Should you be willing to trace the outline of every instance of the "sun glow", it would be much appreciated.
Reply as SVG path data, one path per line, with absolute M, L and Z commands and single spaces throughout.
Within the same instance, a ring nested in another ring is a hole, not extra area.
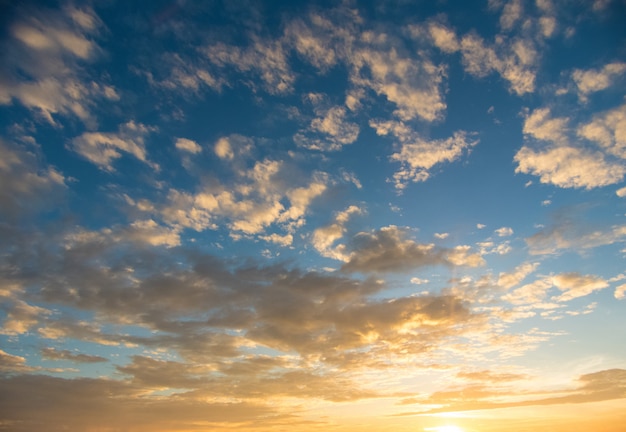
M 457 426 L 451 425 L 444 425 L 446 426 L 441 426 L 435 427 L 425 428 L 426 431 L 445 432 L 463 432 L 465 431 L 461 428 Z

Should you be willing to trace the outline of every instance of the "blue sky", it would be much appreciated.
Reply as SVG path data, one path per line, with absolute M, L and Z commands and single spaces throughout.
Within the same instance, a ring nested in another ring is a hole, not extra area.
M 626 245 L 626 34 L 624 1 L 497 0 L 469 2 L 219 2 L 164 1 L 149 3 L 111 1 L 3 4 L 0 80 L 0 353 L 1 391 L 0 430 L 162 430 L 417 430 L 462 431 L 519 430 L 533 408 L 537 431 L 579 427 L 617 431 L 624 418 L 626 379 Z

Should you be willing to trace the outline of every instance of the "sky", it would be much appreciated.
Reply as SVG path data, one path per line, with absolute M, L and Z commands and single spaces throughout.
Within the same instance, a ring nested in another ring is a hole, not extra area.
M 621 431 L 626 421 L 626 7 L 623 0 L 350 1 L 153 1 L 0 2 L 0 429 L 4 431 L 169 432 L 206 431 L 412 431 L 465 432 Z

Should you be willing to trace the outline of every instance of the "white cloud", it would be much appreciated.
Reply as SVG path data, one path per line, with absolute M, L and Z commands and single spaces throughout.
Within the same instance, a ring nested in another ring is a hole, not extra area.
M 345 262 L 349 259 L 345 252 L 345 245 L 341 244 L 332 246 L 346 234 L 346 224 L 353 215 L 362 214 L 364 210 L 353 205 L 336 214 L 334 220 L 331 224 L 318 228 L 314 230 L 311 238 L 311 242 L 316 250 L 323 256 Z
M 619 197 L 626 197 L 626 187 L 622 187 L 616 191 L 616 195 Z
M 566 138 L 567 127 L 568 119 L 563 117 L 559 118 L 551 118 L 551 113 L 549 108 L 535 109 L 531 114 L 527 116 L 524 122 L 523 133 L 537 139 L 558 142 L 563 142 Z
M 410 282 L 413 284 L 420 285 L 424 284 L 429 283 L 429 280 L 416 277 L 414 277 L 410 279 Z
M 510 273 L 501 272 L 498 277 L 497 284 L 499 286 L 508 289 L 513 287 L 517 285 L 522 281 L 529 275 L 535 271 L 539 264 L 540 263 L 525 263 L 516 267 L 514 271 Z
M 500 237 L 502 237 L 511 236 L 513 233 L 513 229 L 509 227 L 502 227 L 498 229 L 497 228 L 494 232 Z
M 289 169 L 284 162 L 266 159 L 255 162 L 251 168 L 237 162 L 233 168 L 235 177 L 232 182 L 227 184 L 215 183 L 208 185 L 194 194 L 171 189 L 168 196 L 168 203 L 159 210 L 166 223 L 200 231 L 217 228 L 219 223 L 224 223 L 232 230 L 231 235 L 245 234 L 250 235 L 261 234 L 269 225 L 278 224 L 283 228 L 290 231 L 304 224 L 304 217 L 313 200 L 325 192 L 330 181 L 325 173 L 314 173 L 310 179 L 306 180 L 292 178 Z M 230 142 L 224 139 L 218 141 L 218 149 L 225 158 L 234 153 L 229 146 L 225 152 L 225 143 Z
M 450 29 L 440 24 L 436 23 L 432 23 L 428 26 L 428 30 L 435 46 L 443 51 L 448 53 L 452 53 L 458 51 L 460 47 L 458 40 L 455 33 Z
M 403 189 L 408 182 L 419 182 L 427 180 L 430 176 L 430 171 L 435 165 L 445 162 L 452 162 L 460 158 L 462 154 L 473 146 L 477 144 L 478 140 L 472 140 L 465 131 L 456 132 L 451 138 L 427 141 L 403 123 L 394 121 L 382 121 L 370 120 L 370 126 L 374 128 L 379 136 L 391 134 L 396 137 L 400 145 L 400 151 L 391 155 L 390 159 L 401 163 L 401 169 L 394 174 L 396 188 Z
M 579 96 L 584 101 L 589 94 L 606 89 L 611 86 L 617 77 L 626 73 L 626 63 L 616 62 L 605 65 L 605 66 L 600 69 L 583 70 L 577 69 L 573 71 L 571 76 L 577 87 Z
M 214 149 L 215 153 L 219 158 L 224 159 L 233 159 L 234 155 L 232 148 L 228 139 L 222 136 L 215 144 Z
M 449 237 L 449 233 L 435 233 L 434 236 L 439 239 L 447 239 L 445 238 Z
M 70 149 L 79 154 L 102 169 L 108 171 L 114 171 L 112 163 L 123 155 L 119 152 L 127 153 L 133 156 L 140 161 L 145 163 L 157 170 L 159 166 L 151 162 L 147 158 L 147 152 L 145 146 L 145 137 L 157 128 L 147 126 L 130 121 L 120 126 L 117 133 L 86 132 L 75 138 L 71 142 Z
M 402 39 L 395 36 L 396 29 L 388 28 L 364 29 L 364 21 L 355 10 L 344 7 L 337 7 L 327 16 L 312 13 L 307 20 L 297 20 L 289 24 L 285 33 L 287 43 L 291 44 L 300 55 L 322 71 L 339 62 L 345 63 L 350 73 L 349 78 L 354 87 L 350 92 L 346 103 L 349 109 L 354 110 L 358 108 L 364 90 L 371 90 L 395 105 L 394 115 L 404 121 L 420 118 L 428 122 L 440 119 L 446 107 L 441 88 L 445 75 L 445 69 L 431 61 L 426 51 L 416 51 L 406 46 Z
M 512 91 L 519 95 L 534 92 L 535 86 L 536 70 L 538 66 L 538 55 L 532 40 L 516 39 L 511 42 L 506 39 L 498 39 L 495 46 L 486 46 L 483 39 L 474 34 L 468 34 L 461 39 L 460 48 L 465 69 L 469 73 L 478 77 L 484 77 L 495 71 L 508 81 Z
M 197 154 L 201 152 L 202 148 L 194 141 L 186 138 L 177 138 L 175 145 L 178 150 L 189 153 L 193 154 Z
M 10 104 L 14 98 L 27 108 L 34 110 L 50 123 L 56 125 L 53 115 L 61 114 L 75 116 L 90 126 L 96 125 L 91 110 L 98 100 L 118 100 L 119 96 L 116 90 L 109 85 L 88 80 L 81 76 L 80 65 L 95 58 L 100 51 L 93 38 L 101 24 L 99 19 L 92 10 L 69 7 L 62 12 L 41 9 L 27 17 L 22 16 L 9 30 L 11 37 L 2 45 L 6 60 L 1 67 L 4 78 L 0 86 L 0 104 Z
M 290 234 L 281 235 L 274 233 L 266 236 L 259 236 L 262 240 L 282 246 L 286 247 L 291 245 L 293 242 L 293 236 Z
M 313 103 L 316 116 L 310 123 L 308 128 L 299 132 L 294 135 L 294 141 L 299 145 L 312 150 L 333 151 L 339 150 L 345 145 L 351 144 L 357 140 L 359 133 L 359 128 L 357 124 L 350 122 L 346 119 L 346 109 L 341 106 L 329 106 L 324 95 L 316 94 L 309 94 L 309 100 Z
M 549 147 L 544 150 L 534 150 L 525 145 L 519 150 L 514 159 L 519 165 L 514 171 L 539 176 L 541 182 L 551 184 L 565 188 L 584 188 L 588 189 L 610 185 L 621 181 L 626 173 L 626 167 L 620 163 L 607 161 L 602 153 L 570 147 Z
M 202 51 L 208 60 L 215 66 L 222 69 L 232 68 L 243 74 L 252 74 L 255 78 L 259 78 L 264 85 L 264 89 L 270 94 L 284 94 L 292 91 L 295 76 L 288 63 L 285 47 L 280 40 L 268 40 L 252 37 L 251 43 L 247 48 L 219 43 L 203 48 Z M 248 81 L 249 85 L 254 85 L 252 81 Z
M 626 104 L 595 116 L 592 121 L 579 127 L 577 131 L 578 135 L 599 144 L 600 148 L 608 154 L 622 159 L 626 159 Z
M 511 0 L 506 3 L 503 9 L 500 19 L 500 25 L 503 30 L 508 30 L 512 29 L 516 22 L 517 22 L 522 18 L 523 14 L 523 10 L 521 0 Z
M 583 146 L 578 142 L 570 140 L 568 126 L 569 118 L 552 118 L 549 108 L 536 109 L 526 118 L 523 131 L 529 137 L 549 142 L 534 149 L 527 145 L 523 146 L 513 158 L 519 164 L 515 171 L 539 176 L 542 183 L 547 183 L 566 188 L 584 188 L 588 189 L 610 185 L 621 181 L 626 173 L 626 166 L 618 158 L 626 159 L 626 104 L 594 117 L 592 121 L 577 128 L 577 135 L 599 144 L 597 147 Z
M 614 296 L 615 298 L 621 300 L 626 298 L 626 284 L 624 284 L 619 286 L 615 289 Z
M 552 277 L 552 283 L 560 290 L 564 292 L 554 300 L 561 302 L 588 295 L 595 291 L 608 287 L 608 282 L 598 276 L 590 275 L 581 275 L 578 273 L 565 273 Z

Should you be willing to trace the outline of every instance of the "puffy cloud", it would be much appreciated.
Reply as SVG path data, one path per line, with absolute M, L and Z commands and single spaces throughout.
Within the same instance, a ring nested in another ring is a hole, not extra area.
M 626 284 L 624 284 L 619 286 L 615 289 L 614 296 L 615 298 L 620 300 L 626 298 Z
M 585 100 L 589 94 L 603 90 L 611 86 L 616 77 L 620 76 L 626 72 L 626 63 L 616 62 L 614 63 L 610 63 L 599 69 L 584 70 L 576 69 L 572 72 L 571 76 L 577 87 L 580 98 Z
M 454 31 L 440 24 L 436 23 L 431 23 L 428 27 L 429 34 L 432 39 L 435 46 L 443 51 L 448 53 L 452 53 L 458 51 L 460 47 L 458 40 Z
M 496 45 L 492 46 L 486 45 L 483 39 L 474 34 L 469 34 L 462 37 L 460 46 L 464 67 L 467 72 L 478 77 L 484 77 L 495 71 L 500 74 L 502 78 L 509 82 L 510 87 L 513 92 L 520 95 L 534 91 L 535 87 L 536 70 L 538 66 L 538 55 L 533 42 L 527 39 L 498 39 Z
M 590 275 L 582 275 L 575 273 L 564 273 L 553 277 L 552 282 L 559 289 L 564 293 L 554 299 L 557 301 L 567 301 L 588 295 L 595 291 L 608 287 L 608 282 L 598 276 Z
M 290 234 L 281 235 L 274 233 L 271 234 L 266 236 L 260 236 L 258 237 L 268 242 L 283 246 L 290 246 L 293 242 L 293 236 Z
M 510 30 L 514 25 L 517 22 L 522 18 L 523 14 L 523 9 L 521 0 L 512 0 L 507 2 L 503 9 L 500 19 L 500 25 L 503 30 Z
M 86 159 L 100 168 L 107 171 L 114 171 L 112 162 L 122 156 L 121 152 L 127 153 L 133 156 L 140 161 L 145 163 L 158 170 L 158 166 L 148 160 L 145 144 L 145 137 L 156 128 L 130 121 L 120 126 L 117 133 L 86 132 L 75 138 L 71 142 L 70 149 L 81 155 Z
M 9 29 L 11 38 L 3 42 L 3 51 L 7 53 L 6 60 L 2 65 L 3 81 L 0 85 L 0 104 L 10 104 L 12 100 L 16 100 L 26 107 L 35 111 L 52 124 L 56 124 L 53 115 L 64 115 L 75 116 L 91 126 L 96 123 L 90 111 L 98 100 L 118 100 L 119 96 L 114 88 L 108 85 L 83 79 L 79 71 L 79 65 L 94 58 L 100 50 L 92 37 L 101 25 L 100 20 L 90 8 L 67 7 L 62 11 L 40 9 L 28 15 L 23 14 Z
M 52 312 L 47 309 L 29 304 L 21 300 L 14 300 L 8 308 L 8 312 L 1 329 L 0 330 L 0 334 L 9 335 L 15 335 L 24 334 L 39 323 L 39 321 Z
M 622 166 L 626 157 L 626 104 L 595 116 L 592 121 L 579 127 L 577 131 L 578 135 L 599 144 L 600 148 L 609 155 L 622 159 Z
M 569 119 L 561 117 L 562 118 L 551 118 L 551 113 L 549 108 L 541 108 L 535 110 L 527 116 L 524 122 L 523 132 L 537 139 L 557 142 L 561 142 L 566 139 L 567 125 Z
M 616 191 L 616 195 L 619 197 L 626 197 L 626 187 L 622 187 Z
M 252 167 L 247 167 L 243 161 L 236 161 L 232 167 L 235 176 L 232 184 L 221 184 L 217 182 L 202 189 L 195 194 L 170 190 L 167 203 L 159 210 L 164 220 L 169 225 L 191 228 L 197 231 L 216 228 L 223 220 L 232 231 L 250 235 L 261 234 L 269 225 L 278 224 L 288 230 L 303 224 L 305 215 L 314 200 L 326 191 L 331 181 L 325 173 L 316 173 L 307 181 L 290 177 L 291 167 L 282 161 L 265 159 L 255 162 Z M 234 157 L 235 152 L 241 153 L 231 147 L 230 139 L 221 138 L 216 145 L 216 150 L 225 158 Z
M 175 145 L 178 150 L 189 153 L 193 154 L 197 154 L 201 152 L 202 148 L 194 141 L 186 138 L 177 138 Z
M 365 20 L 354 10 L 343 7 L 337 7 L 328 16 L 317 13 L 310 14 L 307 20 L 295 20 L 286 27 L 285 40 L 304 58 L 322 71 L 339 62 L 345 64 L 350 72 L 349 78 L 355 89 L 350 94 L 352 99 L 347 103 L 351 110 L 359 105 L 360 89 L 371 90 L 396 106 L 394 115 L 404 121 L 419 118 L 429 122 L 440 119 L 446 106 L 442 96 L 441 86 L 445 77 L 445 69 L 431 61 L 426 51 L 412 51 L 396 34 L 396 30 L 392 28 L 367 28 Z
M 357 234 L 348 248 L 350 252 L 348 261 L 342 266 L 342 270 L 348 272 L 376 272 L 407 271 L 421 267 L 437 265 L 447 265 L 452 266 L 456 265 L 474 267 L 484 265 L 484 261 L 480 255 L 472 253 L 469 246 L 459 246 L 450 249 L 444 248 L 436 248 L 434 244 L 421 244 L 406 238 L 406 232 L 395 226 L 388 226 L 371 233 L 362 232 Z
M 600 277 L 593 275 L 584 275 L 574 272 L 569 273 L 563 273 L 553 276 L 545 276 L 510 292 L 503 296 L 502 299 L 516 305 L 527 304 L 535 308 L 543 308 L 544 302 L 549 292 L 552 288 L 556 288 L 563 293 L 552 297 L 552 302 L 566 302 L 576 298 L 586 296 L 596 291 L 608 287 L 608 282 Z M 506 286 L 516 286 L 507 283 Z M 519 269 L 523 271 L 528 269 Z
M 283 94 L 292 91 L 295 76 L 288 63 L 287 54 L 284 44 L 279 40 L 264 40 L 253 36 L 249 46 L 245 48 L 237 46 L 220 43 L 204 47 L 202 51 L 211 64 L 218 68 L 223 69 L 231 68 L 243 74 L 251 74 L 262 81 L 267 92 L 274 94 Z
M 513 233 L 513 229 L 509 227 L 502 227 L 498 229 L 497 228 L 494 232 L 500 237 L 502 237 L 511 236 Z
M 363 213 L 362 209 L 353 205 L 336 215 L 333 223 L 313 230 L 311 241 L 315 249 L 324 256 L 346 262 L 349 258 L 345 254 L 345 244 L 340 244 L 333 247 L 334 243 L 342 238 L 346 232 L 346 224 L 353 215 Z
M 219 158 L 223 159 L 227 159 L 229 160 L 234 158 L 234 154 L 229 141 L 226 137 L 221 137 L 215 144 L 214 149 L 215 153 Z
M 430 176 L 430 172 L 433 167 L 444 162 L 452 162 L 460 158 L 462 154 L 473 146 L 477 144 L 478 140 L 472 140 L 465 131 L 456 132 L 451 138 L 436 140 L 426 140 L 403 123 L 394 121 L 382 121 L 370 120 L 370 126 L 374 128 L 378 135 L 392 135 L 399 141 L 400 151 L 391 155 L 391 160 L 401 162 L 401 169 L 394 174 L 395 186 L 399 189 L 405 188 L 407 182 L 418 182 L 427 180 Z
M 294 135 L 294 140 L 297 144 L 309 149 L 328 151 L 334 151 L 339 150 L 345 145 L 353 143 L 357 140 L 359 133 L 359 126 L 346 120 L 346 108 L 339 106 L 322 107 L 316 102 L 315 110 L 317 117 L 312 120 L 308 128 Z
M 515 161 L 519 164 L 515 171 L 539 176 L 541 182 L 565 188 L 584 188 L 588 189 L 610 185 L 621 181 L 626 173 L 626 167 L 620 163 L 608 161 L 601 152 L 586 150 L 573 147 L 554 147 L 543 150 L 534 150 L 524 145 L 515 156 Z
M 527 284 L 526 284 L 510 292 L 502 297 L 502 299 L 515 305 L 526 304 L 540 305 L 546 297 L 548 292 L 553 286 L 552 281 L 548 278 L 542 278 Z
M 542 183 L 547 183 L 566 188 L 583 188 L 590 189 L 620 182 L 626 173 L 626 167 L 620 159 L 626 159 L 626 109 L 626 105 L 596 116 L 591 122 L 578 127 L 577 135 L 600 144 L 595 149 L 571 143 L 568 135 L 567 118 L 552 118 L 549 108 L 542 108 L 534 111 L 525 119 L 524 130 L 525 135 L 550 143 L 540 148 L 534 149 L 527 145 L 523 146 L 513 158 L 519 164 L 515 171 L 539 176 Z
M 513 272 L 509 273 L 501 272 L 498 277 L 497 285 L 507 289 L 511 288 L 517 285 L 522 281 L 530 274 L 535 271 L 539 264 L 540 263 L 524 263 L 515 268 Z

